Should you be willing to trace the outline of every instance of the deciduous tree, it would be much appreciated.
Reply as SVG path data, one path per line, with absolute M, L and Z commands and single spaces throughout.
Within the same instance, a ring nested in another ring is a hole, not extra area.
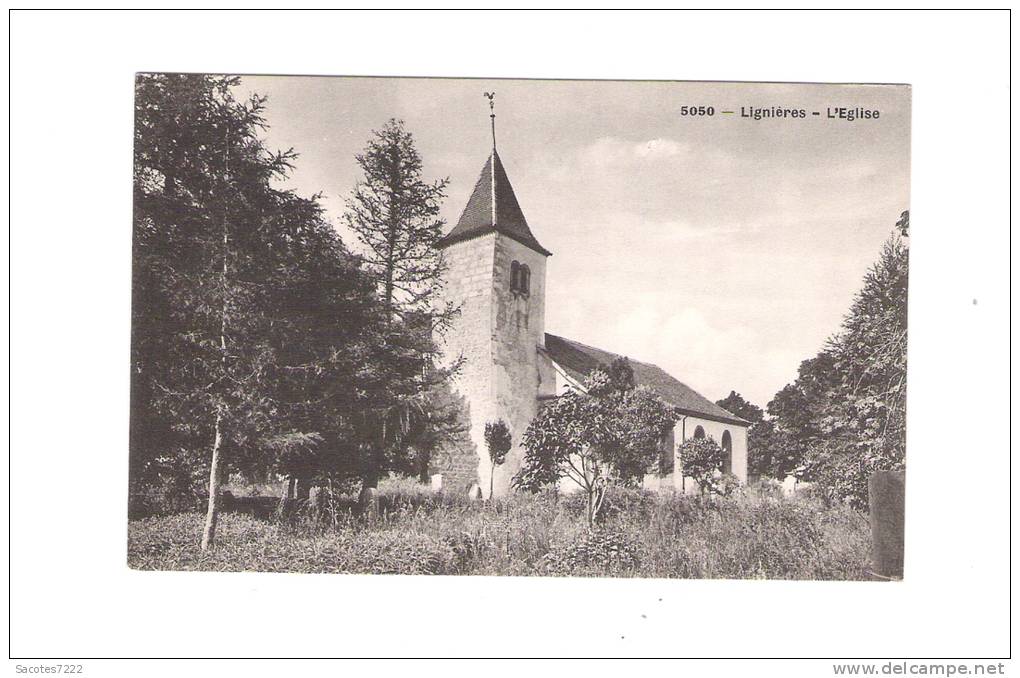
M 594 525 L 609 483 L 613 480 L 634 481 L 655 468 L 659 462 L 664 437 L 676 422 L 677 412 L 644 387 L 620 389 L 627 381 L 614 380 L 606 369 L 600 368 L 590 373 L 584 384 L 585 392 L 571 391 L 546 404 L 525 431 L 522 442 L 526 450 L 523 467 L 513 480 L 516 488 L 534 491 L 567 477 L 586 493 L 588 525 Z
M 484 436 L 491 464 L 490 475 L 490 491 L 489 498 L 493 498 L 495 468 L 503 464 L 512 446 L 511 434 L 504 420 L 500 419 L 494 422 L 486 422 Z
M 905 467 L 905 424 L 907 347 L 907 292 L 909 212 L 904 212 L 896 224 L 896 232 L 887 239 L 876 263 L 867 274 L 841 326 L 815 358 L 802 362 L 796 381 L 783 388 L 767 406 L 774 429 L 774 444 L 783 446 L 800 460 L 796 474 L 817 483 L 832 501 L 847 501 L 861 509 L 867 505 L 867 479 L 875 470 L 897 470 Z M 788 460 L 781 460 L 779 467 L 789 466 Z
M 702 492 L 716 491 L 720 483 L 726 452 L 710 437 L 703 438 L 691 438 L 680 445 L 679 456 L 683 465 L 684 474 L 697 482 Z

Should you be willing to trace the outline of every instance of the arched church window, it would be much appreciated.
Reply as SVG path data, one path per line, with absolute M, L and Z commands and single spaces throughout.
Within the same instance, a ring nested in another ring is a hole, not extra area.
M 520 289 L 521 277 L 521 269 L 518 261 L 512 261 L 510 269 L 510 288 L 511 292 L 516 292 Z
M 526 265 L 521 265 L 520 270 L 520 282 L 519 291 L 525 295 L 530 295 L 530 268 Z
M 732 439 L 729 431 L 728 430 L 723 433 L 721 441 L 721 446 L 724 452 L 722 471 L 724 473 L 732 473 Z
M 702 426 L 698 425 L 695 430 L 693 435 L 694 439 L 705 439 L 705 431 Z

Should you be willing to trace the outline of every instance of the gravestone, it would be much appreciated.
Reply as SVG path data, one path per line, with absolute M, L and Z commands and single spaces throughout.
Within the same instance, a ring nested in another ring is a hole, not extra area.
M 363 487 L 359 494 L 358 502 L 363 517 L 374 518 L 379 515 L 379 499 L 377 490 L 373 487 Z

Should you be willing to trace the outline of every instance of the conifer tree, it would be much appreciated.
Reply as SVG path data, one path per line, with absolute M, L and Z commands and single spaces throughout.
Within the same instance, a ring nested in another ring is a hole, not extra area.
M 355 157 L 363 175 L 347 201 L 346 224 L 353 230 L 364 247 L 368 270 L 375 277 L 384 306 L 398 317 L 413 311 L 435 313 L 433 305 L 440 290 L 444 264 L 440 250 L 435 245 L 443 234 L 444 220 L 439 216 L 449 179 L 442 179 L 428 184 L 422 177 L 423 169 L 421 156 L 415 148 L 413 136 L 405 129 L 403 121 L 391 118 L 371 139 L 362 153 Z
M 135 384 L 149 394 L 153 410 L 161 413 L 178 440 L 132 442 L 181 446 L 194 452 L 204 440 L 208 446 L 209 499 L 202 543 L 204 549 L 215 540 L 218 489 L 224 473 L 223 457 L 226 449 L 246 444 L 252 434 L 265 426 L 271 413 L 259 384 L 269 355 L 259 335 L 258 289 L 246 283 L 258 261 L 253 250 L 262 213 L 272 208 L 269 180 L 288 171 L 293 154 L 268 154 L 257 137 L 264 100 L 256 97 L 246 102 L 235 101 L 231 92 L 238 79 L 185 75 L 141 75 L 136 86 L 135 181 L 134 342 L 135 371 L 148 377 L 144 386 L 138 378 Z
M 214 543 L 220 483 L 229 471 L 253 475 L 275 472 L 313 474 L 321 464 L 327 443 L 333 452 L 351 450 L 356 416 L 367 401 L 388 396 L 363 374 L 378 346 L 386 320 L 370 279 L 360 273 L 358 260 L 348 253 L 316 202 L 272 187 L 272 180 L 286 176 L 296 155 L 268 152 L 262 142 L 264 98 L 235 101 L 236 78 L 162 74 L 139 76 L 136 89 L 135 182 L 132 368 L 132 478 L 142 483 L 167 473 L 192 480 L 203 471 L 208 481 L 208 504 L 203 549 Z
M 413 438 L 429 438 L 424 432 L 432 423 L 449 417 L 434 413 L 436 387 L 447 379 L 454 366 L 440 367 L 438 363 L 439 350 L 435 338 L 445 330 L 456 309 L 441 299 L 445 266 L 440 249 L 435 246 L 442 235 L 445 223 L 439 213 L 449 179 L 428 182 L 423 179 L 423 164 L 412 137 L 401 120 L 391 119 L 373 136 L 356 160 L 363 174 L 346 203 L 345 222 L 361 241 L 367 271 L 374 281 L 389 324 L 380 347 L 389 358 L 376 366 L 393 387 L 385 403 L 365 411 L 362 486 L 371 489 L 385 470 L 415 466 L 408 458 Z

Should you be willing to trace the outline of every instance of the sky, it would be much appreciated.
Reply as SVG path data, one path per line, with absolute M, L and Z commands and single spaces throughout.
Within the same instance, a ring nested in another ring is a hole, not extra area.
M 390 117 L 403 118 L 423 158 L 425 179 L 450 178 L 443 213 L 448 231 L 456 223 L 492 146 L 486 91 L 495 91 L 497 148 L 533 234 L 553 255 L 547 262 L 546 331 L 657 365 L 714 401 L 735 390 L 762 408 L 783 385 L 793 381 L 801 361 L 814 356 L 835 331 L 901 212 L 909 208 L 910 94 L 907 86 L 733 83 L 303 77 L 246 76 L 240 90 L 268 95 L 266 140 L 271 150 L 292 148 L 300 155 L 286 186 L 303 195 L 322 193 L 322 204 L 352 250 L 359 244 L 340 224 L 345 202 L 359 176 L 354 156 Z M 742 106 L 807 109 L 807 118 L 754 120 L 740 116 Z M 880 118 L 850 121 L 827 118 L 827 108 L 877 108 Z M 714 116 L 681 116 L 684 105 L 714 106 Z

